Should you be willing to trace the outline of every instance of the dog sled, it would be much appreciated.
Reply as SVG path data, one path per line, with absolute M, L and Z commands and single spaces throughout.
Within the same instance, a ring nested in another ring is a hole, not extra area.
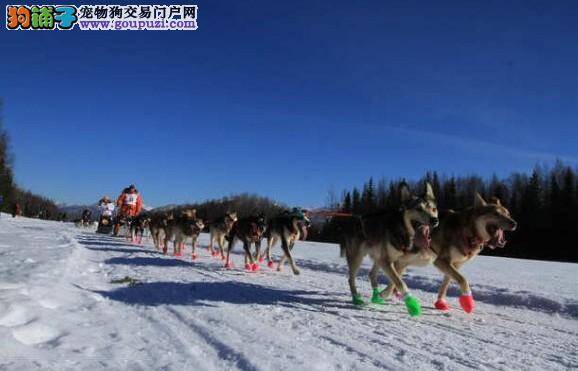
M 103 234 L 111 234 L 113 227 L 113 222 L 111 217 L 109 216 L 101 216 L 99 220 L 98 226 L 96 232 L 96 233 Z

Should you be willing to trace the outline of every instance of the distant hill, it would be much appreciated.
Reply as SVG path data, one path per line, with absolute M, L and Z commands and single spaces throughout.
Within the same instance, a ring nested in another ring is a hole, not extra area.
M 91 210 L 93 218 L 94 220 L 98 214 L 98 203 L 86 205 L 69 205 L 63 204 L 58 206 L 59 212 L 62 213 L 66 213 L 66 219 L 70 221 L 81 218 L 83 210 L 87 209 Z M 144 204 L 142 209 L 147 211 L 152 209 L 152 208 Z
M 94 218 L 98 215 L 98 208 L 96 203 L 90 205 L 59 205 L 59 213 L 66 213 L 66 220 L 70 220 L 69 221 L 81 218 L 83 210 L 87 209 L 91 210 Z

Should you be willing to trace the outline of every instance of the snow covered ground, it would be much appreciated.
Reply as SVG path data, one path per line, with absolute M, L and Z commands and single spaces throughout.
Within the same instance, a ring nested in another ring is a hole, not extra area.
M 345 274 L 346 268 L 335 245 L 299 243 L 294 250 L 303 274 L 294 277 L 287 268 L 283 273 L 268 271 L 250 274 L 241 271 L 242 255 L 233 256 L 238 269 L 227 271 L 203 249 L 198 262 L 163 256 L 154 251 L 147 240 L 144 247 L 77 229 L 68 224 L 20 218 L 16 220 L 3 215 L 0 224 L 0 369 L 56 369 L 61 370 L 130 369 L 211 370 L 215 369 L 272 370 L 466 369 L 532 369 L 541 370 L 578 368 L 578 265 L 481 257 L 464 269 L 471 281 L 477 304 L 476 312 L 469 316 L 456 307 L 456 291 L 450 292 L 454 310 L 449 314 L 437 312 L 432 307 L 440 276 L 433 268 L 420 268 L 409 271 L 407 282 L 424 307 L 423 316 L 410 318 L 401 302 L 395 301 L 383 307 L 358 308 L 351 305 Z M 364 270 L 360 273 L 359 286 L 368 296 L 371 289 Z M 139 280 L 135 285 L 110 283 L 126 276 Z M 203 236 L 200 246 L 206 246 L 207 238 Z

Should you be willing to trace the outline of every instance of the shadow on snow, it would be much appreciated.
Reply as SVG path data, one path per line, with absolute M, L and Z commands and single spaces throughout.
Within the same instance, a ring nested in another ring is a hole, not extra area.
M 257 304 L 262 305 L 277 305 L 305 309 L 301 306 L 319 306 L 328 305 L 332 307 L 345 303 L 324 298 L 328 294 L 315 291 L 293 290 L 283 290 L 255 284 L 231 281 L 218 281 L 216 282 L 157 282 L 137 284 L 131 287 L 123 287 L 110 291 L 93 291 L 109 299 L 135 305 L 155 306 L 162 305 L 181 305 L 214 306 L 218 303 L 225 303 L 239 305 Z
M 319 295 L 319 293 L 302 291 L 293 292 L 273 289 L 263 286 L 231 282 L 219 282 L 175 283 L 165 282 L 141 284 L 135 287 L 118 289 L 112 292 L 101 292 L 102 295 L 117 300 L 146 305 L 175 304 L 208 305 L 199 301 L 229 302 L 237 304 L 273 304 L 297 302 L 308 302 L 321 304 L 320 299 L 306 298 L 305 294 Z M 526 291 L 511 291 L 493 286 L 474 284 L 473 289 L 476 301 L 502 306 L 519 307 L 551 313 L 557 313 L 578 319 L 578 302 L 574 301 L 561 302 Z M 88 249 L 124 253 L 143 253 L 161 255 L 158 251 L 148 249 L 108 236 L 95 236 L 81 235 L 76 238 Z M 181 267 L 190 266 L 196 269 L 203 269 L 201 265 L 177 259 L 170 259 L 158 257 L 116 257 L 104 261 L 108 264 L 115 264 L 168 267 Z M 315 271 L 347 276 L 347 268 L 346 264 L 324 263 L 303 259 L 297 259 L 298 266 Z M 410 288 L 432 293 L 437 293 L 442 278 L 434 279 L 409 273 L 404 278 Z M 357 277 L 367 279 L 369 268 L 360 268 Z M 457 296 L 461 293 L 454 284 L 448 291 L 449 296 Z M 381 273 L 379 282 L 387 285 L 387 280 Z M 196 295 L 183 295 L 183 290 L 187 292 Z M 175 295 L 168 295 L 164 290 Z M 233 252 L 236 256 L 240 252 Z

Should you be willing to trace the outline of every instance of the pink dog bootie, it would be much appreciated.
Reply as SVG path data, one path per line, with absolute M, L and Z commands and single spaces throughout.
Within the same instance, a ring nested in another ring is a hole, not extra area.
M 446 301 L 447 300 L 441 299 L 439 299 L 435 302 L 434 307 L 437 309 L 443 311 L 449 311 L 450 309 L 450 307 Z
M 463 294 L 459 297 L 459 301 L 460 305 L 466 313 L 471 313 L 474 311 L 475 305 L 473 297 L 471 292 L 468 292 Z

